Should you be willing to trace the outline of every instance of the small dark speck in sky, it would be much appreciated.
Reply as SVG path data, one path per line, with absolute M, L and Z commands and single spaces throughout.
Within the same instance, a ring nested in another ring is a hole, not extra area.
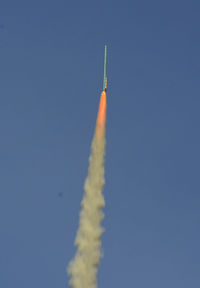
M 58 197 L 62 198 L 63 197 L 63 193 L 61 191 L 59 194 L 58 192 Z

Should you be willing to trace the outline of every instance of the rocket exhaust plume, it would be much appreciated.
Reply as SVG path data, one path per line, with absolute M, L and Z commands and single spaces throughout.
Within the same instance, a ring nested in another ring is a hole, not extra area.
M 104 174 L 105 137 L 106 111 L 106 100 L 107 80 L 105 66 L 106 68 L 106 45 L 105 47 L 104 76 L 103 90 L 101 94 L 94 136 L 91 147 L 91 154 L 89 158 L 89 164 L 88 175 L 85 182 L 83 199 L 81 204 L 81 208 L 79 226 L 75 241 L 75 246 L 77 246 L 77 250 L 74 259 L 69 264 L 67 271 L 70 277 L 70 281 L 69 283 L 72 288 L 97 288 L 97 272 L 101 256 L 101 236 L 103 232 L 103 228 L 101 226 L 101 222 L 104 216 L 102 209 L 105 205 L 104 198 L 102 192 L 105 183 Z

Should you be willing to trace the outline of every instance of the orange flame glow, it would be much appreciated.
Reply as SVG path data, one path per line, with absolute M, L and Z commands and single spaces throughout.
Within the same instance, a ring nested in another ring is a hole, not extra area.
M 97 128 L 96 126 L 98 136 L 102 136 L 105 130 L 106 116 L 106 92 L 104 89 L 101 94 L 100 100 L 98 113 L 97 120 Z

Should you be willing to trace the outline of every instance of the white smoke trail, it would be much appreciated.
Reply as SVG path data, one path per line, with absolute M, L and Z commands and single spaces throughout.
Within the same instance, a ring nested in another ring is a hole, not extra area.
M 105 202 L 102 193 L 105 181 L 104 176 L 104 165 L 105 143 L 105 128 L 99 132 L 98 124 L 97 126 L 94 138 L 92 142 L 91 153 L 89 160 L 89 164 L 88 175 L 85 182 L 84 189 L 84 196 L 81 204 L 82 208 L 80 215 L 79 227 L 75 241 L 75 245 L 77 246 L 77 251 L 74 259 L 69 264 L 67 271 L 70 277 L 70 286 L 74 288 L 97 288 L 97 270 L 101 256 L 101 236 L 103 232 L 103 228 L 101 226 L 101 222 L 104 216 L 102 209 L 105 206 Z

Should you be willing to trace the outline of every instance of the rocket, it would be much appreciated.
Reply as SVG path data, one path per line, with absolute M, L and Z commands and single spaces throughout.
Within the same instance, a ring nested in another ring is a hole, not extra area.
M 104 72 L 103 85 L 103 89 L 106 93 L 107 89 L 107 78 L 106 71 L 107 57 L 107 45 L 105 45 L 104 60 Z
M 107 47 L 105 44 L 104 62 L 104 69 L 103 86 L 103 90 L 101 94 L 99 105 L 98 113 L 97 118 L 97 129 L 96 129 L 98 137 L 100 137 L 104 136 L 105 131 L 106 115 L 106 105 L 107 107 L 106 101 L 107 83 L 106 67 L 107 61 Z

